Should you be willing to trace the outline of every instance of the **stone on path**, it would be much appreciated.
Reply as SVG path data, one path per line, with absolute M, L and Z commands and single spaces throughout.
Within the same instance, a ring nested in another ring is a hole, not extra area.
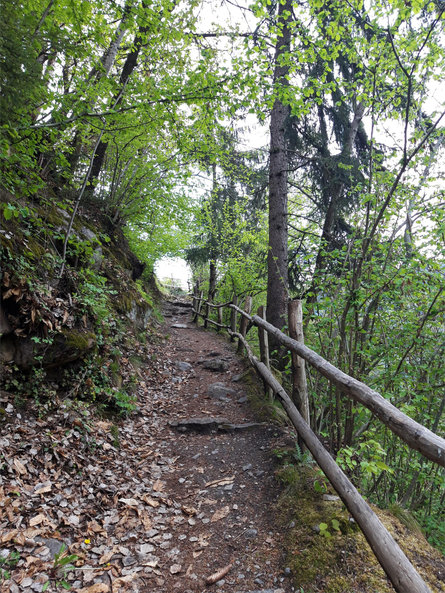
M 210 385 L 207 390 L 207 394 L 211 397 L 218 399 L 226 400 L 228 396 L 232 396 L 236 395 L 236 391 L 228 387 L 222 382 L 217 382 Z
M 190 329 L 189 325 L 181 323 L 176 323 L 171 325 L 172 328 L 186 329 Z
M 227 362 L 221 359 L 215 358 L 216 359 L 209 360 L 205 360 L 203 363 L 203 368 L 216 372 L 220 372 L 225 371 L 227 370 L 229 366 Z
M 176 360 L 175 365 L 180 371 L 189 371 L 193 368 L 191 364 L 187 362 L 183 361 L 177 361 Z
M 177 421 L 173 421 L 169 423 L 171 427 L 175 428 L 181 432 L 193 431 L 203 433 L 209 433 L 218 430 L 218 427 L 222 424 L 227 424 L 230 422 L 224 418 L 215 418 L 205 417 L 203 418 L 191 418 Z

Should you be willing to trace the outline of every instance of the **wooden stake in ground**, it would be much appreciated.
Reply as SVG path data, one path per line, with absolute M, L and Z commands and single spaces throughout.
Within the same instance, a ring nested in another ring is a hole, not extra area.
M 293 351 L 291 351 L 292 361 L 292 380 L 293 384 L 292 399 L 293 400 L 306 423 L 310 425 L 309 403 L 305 367 L 305 361 Z M 303 323 L 302 302 L 300 299 L 288 302 L 289 336 L 304 345 Z
M 269 346 L 268 335 L 266 331 L 262 328 L 258 327 L 258 335 L 260 351 L 260 358 L 267 368 L 270 369 L 269 350 Z M 267 383 L 264 383 L 265 392 L 271 402 L 274 396 L 273 391 Z M 266 320 L 266 306 L 260 306 L 257 312 L 258 316 Z
M 243 316 L 240 321 L 240 327 L 239 332 L 244 338 L 246 334 L 249 322 L 247 318 Z M 250 315 L 252 306 L 252 296 L 247 296 L 245 300 L 244 309 L 245 312 Z M 237 351 L 239 353 L 242 351 L 243 345 L 241 341 L 239 341 Z

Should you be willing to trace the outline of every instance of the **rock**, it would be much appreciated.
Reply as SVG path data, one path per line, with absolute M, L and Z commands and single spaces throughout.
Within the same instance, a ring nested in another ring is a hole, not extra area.
M 14 334 L 10 334 L 1 339 L 0 346 L 0 362 L 6 363 L 12 362 L 21 368 L 29 368 L 35 365 L 42 365 L 47 368 L 64 365 L 79 358 L 94 347 L 96 343 L 96 338 L 94 334 L 90 332 L 77 329 L 70 329 L 55 335 L 52 344 L 34 342 L 29 337 L 23 338 Z
M 322 499 L 326 501 L 332 501 L 330 502 L 338 501 L 340 500 L 339 496 L 327 494 L 323 494 Z
M 181 565 L 177 564 L 173 564 L 170 568 L 170 573 L 172 574 L 176 574 L 180 572 L 182 568 Z
M 218 429 L 221 424 L 228 424 L 228 420 L 224 418 L 216 418 L 205 417 L 201 418 L 191 418 L 178 421 L 173 421 L 169 423 L 170 426 L 177 429 L 178 431 L 183 432 L 192 431 L 204 434 L 207 434 Z
M 177 361 L 175 364 L 175 365 L 180 371 L 184 371 L 184 372 L 192 370 L 193 367 L 192 366 L 190 363 L 182 361 Z
M 189 329 L 189 326 L 186 324 L 179 323 L 175 323 L 171 325 L 172 328 L 185 329 Z
M 5 335 L 10 333 L 14 330 L 13 329 L 8 320 L 5 313 L 4 313 L 3 309 L 0 304 L 0 335 Z
M 219 399 L 223 398 L 224 400 L 227 396 L 236 395 L 236 391 L 228 387 L 222 382 L 217 382 L 210 385 L 207 389 L 207 395 L 214 398 Z
M 103 251 L 98 239 L 95 233 L 87 227 L 83 226 L 80 231 L 80 234 L 90 242 L 93 249 L 92 257 L 93 261 L 93 269 L 100 269 L 103 259 Z
M 130 305 L 129 309 L 125 313 L 128 318 L 140 329 L 143 330 L 147 328 L 152 314 L 152 309 L 149 304 L 144 301 L 139 302 L 133 301 Z
M 249 374 L 251 372 L 248 370 L 241 373 L 234 375 L 233 376 L 231 380 L 236 383 L 239 382 L 243 381 Z
M 248 400 L 247 396 L 244 396 L 240 397 L 237 401 L 237 403 L 243 404 L 241 403 L 246 403 Z
M 56 557 L 54 556 L 59 553 L 64 542 L 61 541 L 53 538 L 48 538 L 36 537 L 36 541 L 37 541 L 42 544 L 48 548 L 51 556 L 52 558 Z
M 257 537 L 258 533 L 259 532 L 255 529 L 251 528 L 252 529 L 248 529 L 244 532 L 244 536 L 249 539 L 254 539 Z
M 227 370 L 229 366 L 227 362 L 221 359 L 216 358 L 212 360 L 205 360 L 203 363 L 203 368 L 209 370 L 213 372 L 222 372 Z

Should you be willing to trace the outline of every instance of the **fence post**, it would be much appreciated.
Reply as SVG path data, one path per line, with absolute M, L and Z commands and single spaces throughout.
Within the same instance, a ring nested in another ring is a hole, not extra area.
M 223 309 L 222 307 L 218 307 L 217 310 L 217 320 L 218 324 L 222 325 L 223 323 Z M 217 332 L 221 331 L 222 328 L 221 327 L 217 327 Z
M 192 311 L 193 310 L 194 311 L 192 321 L 195 322 L 197 318 L 197 314 L 196 311 L 198 310 L 198 306 L 199 300 L 198 302 L 199 288 L 198 283 L 197 281 L 193 288 Z
M 293 351 L 291 351 L 292 359 L 292 381 L 293 383 L 292 398 L 302 416 L 306 423 L 310 425 L 309 403 L 304 359 L 299 356 Z M 288 302 L 288 315 L 289 333 L 290 337 L 304 344 L 302 301 L 299 299 Z
M 230 324 L 231 331 L 236 334 L 237 316 L 237 312 L 233 309 L 231 309 Z M 232 302 L 236 307 L 238 303 L 238 298 L 236 294 L 233 294 Z M 230 341 L 234 341 L 235 338 L 231 335 L 230 340 Z
M 240 321 L 240 325 L 239 332 L 244 338 L 246 336 L 248 324 L 248 320 L 246 317 L 242 316 Z M 244 307 L 244 311 L 249 314 L 251 313 L 252 303 L 252 296 L 246 296 Z M 239 340 L 237 350 L 238 354 L 242 351 L 243 347 L 241 340 Z
M 199 324 L 199 316 L 201 309 L 202 305 L 203 291 L 201 290 L 199 294 L 199 299 L 197 304 L 195 316 L 193 320 L 198 326 Z
M 208 320 L 210 309 L 208 302 L 206 300 L 204 311 L 204 328 L 207 328 L 208 324 Z
M 268 335 L 266 331 L 262 328 L 258 326 L 258 335 L 260 351 L 260 359 L 270 371 L 269 349 Z M 270 401 L 274 400 L 273 399 L 274 395 L 272 388 L 268 386 L 267 382 L 264 382 L 264 388 L 267 395 Z M 257 314 L 260 318 L 266 319 L 266 307 L 261 305 L 258 309 Z

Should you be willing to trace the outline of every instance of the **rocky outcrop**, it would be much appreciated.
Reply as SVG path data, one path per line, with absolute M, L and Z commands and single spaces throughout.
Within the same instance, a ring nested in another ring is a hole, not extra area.
M 1 337 L 0 342 L 0 364 L 8 363 L 13 364 L 22 369 L 27 369 L 37 365 L 49 368 L 56 366 L 62 366 L 83 357 L 86 353 L 94 347 L 96 343 L 96 339 L 93 333 L 73 329 L 55 335 L 51 341 L 36 341 L 31 338 L 18 336 L 13 333 L 9 333 Z

